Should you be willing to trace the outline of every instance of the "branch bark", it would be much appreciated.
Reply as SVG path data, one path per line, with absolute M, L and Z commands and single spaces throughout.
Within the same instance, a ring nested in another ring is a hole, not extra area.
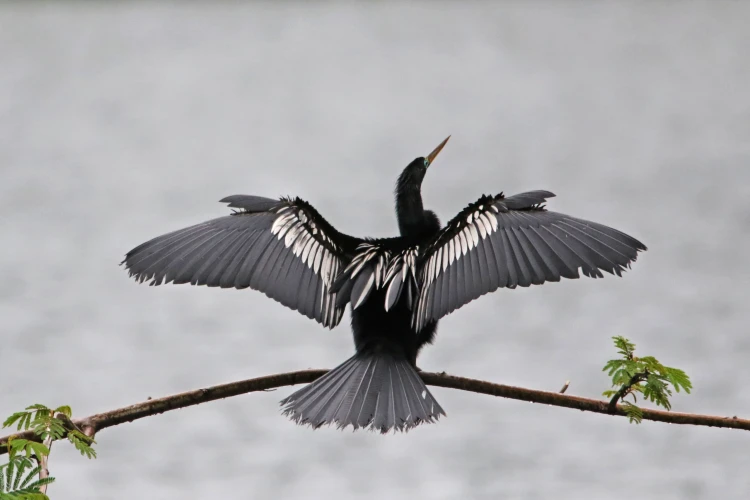
M 48 478 L 49 476 L 48 463 L 49 455 L 43 455 L 40 459 L 40 466 L 39 479 L 40 481 Z M 43 443 L 51 453 L 52 440 L 53 440 L 51 435 L 45 439 Z M 48 484 L 43 484 L 39 489 L 39 493 L 46 494 L 48 488 Z
M 169 411 L 248 393 L 263 391 L 275 388 L 311 382 L 325 374 L 328 370 L 305 370 L 272 375 L 199 389 L 147 401 L 72 421 L 86 435 L 93 438 L 95 434 L 107 428 Z M 611 413 L 609 401 L 586 398 L 553 392 L 529 389 L 439 373 L 419 372 L 422 379 L 429 385 L 567 408 L 617 416 L 627 416 L 620 404 Z M 643 419 L 669 423 L 750 430 L 750 420 L 733 417 L 725 417 L 654 410 L 643 408 Z M 19 438 L 39 441 L 38 437 L 30 431 L 0 437 L 0 455 L 7 453 L 8 439 Z

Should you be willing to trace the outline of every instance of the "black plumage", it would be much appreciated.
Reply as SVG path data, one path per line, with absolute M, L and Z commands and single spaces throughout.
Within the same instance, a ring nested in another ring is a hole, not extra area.
M 131 276 L 154 285 L 171 282 L 227 288 L 253 288 L 331 329 L 339 323 L 347 304 L 351 304 L 355 355 L 329 373 L 283 400 L 284 412 L 298 423 L 316 426 L 327 424 L 380 430 L 407 430 L 445 414 L 417 373 L 416 360 L 421 347 L 433 341 L 439 319 L 480 296 L 500 288 L 515 288 L 579 277 L 579 269 L 586 277 L 603 277 L 602 271 L 620 276 L 646 247 L 634 238 L 606 226 L 546 210 L 543 204 L 555 194 L 545 191 L 532 191 L 510 196 L 482 196 L 442 227 L 436 214 L 422 207 L 421 185 L 428 168 L 448 140 L 444 141 L 428 156 L 415 159 L 402 172 L 396 186 L 396 210 L 400 236 L 380 239 L 358 238 L 338 232 L 310 204 L 298 198 L 272 199 L 241 194 L 222 199 L 235 213 L 154 238 L 128 252 L 123 261 Z

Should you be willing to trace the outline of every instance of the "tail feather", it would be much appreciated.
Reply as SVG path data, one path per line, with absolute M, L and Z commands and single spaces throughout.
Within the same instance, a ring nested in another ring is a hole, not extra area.
M 342 429 L 350 425 L 355 429 L 367 428 L 385 433 L 392 429 L 406 431 L 417 425 L 436 421 L 444 412 L 411 364 L 405 359 L 386 352 L 357 354 L 319 379 L 297 391 L 282 401 L 283 413 L 299 424 L 308 424 L 315 428 L 328 424 L 333 424 Z
M 340 389 L 341 387 L 356 368 L 356 364 L 353 358 L 339 366 L 336 373 L 331 372 L 317 381 L 319 383 L 317 391 L 298 391 L 293 395 L 299 395 L 295 401 L 295 405 L 299 411 L 307 410 L 308 413 L 314 416 L 321 410 Z

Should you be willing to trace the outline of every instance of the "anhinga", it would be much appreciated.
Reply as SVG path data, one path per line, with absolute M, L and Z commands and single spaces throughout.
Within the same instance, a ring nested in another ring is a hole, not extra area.
M 364 427 L 385 432 L 391 429 L 406 430 L 445 414 L 417 373 L 416 360 L 421 347 L 433 341 L 439 319 L 482 295 L 502 287 L 510 288 L 579 277 L 579 269 L 588 277 L 602 277 L 602 270 L 620 276 L 646 247 L 636 239 L 606 226 L 547 210 L 541 205 L 555 194 L 545 191 L 532 191 L 510 196 L 483 196 L 465 208 L 442 229 L 436 213 L 423 208 L 421 184 L 428 169 L 447 141 L 447 137 L 434 151 L 409 163 L 398 178 L 395 193 L 400 236 L 380 239 L 351 237 L 336 230 L 308 203 L 298 198 L 273 199 L 238 194 L 221 200 L 236 209 L 234 213 L 154 238 L 128 252 L 124 262 L 131 275 L 141 282 L 204 285 L 211 287 L 255 289 L 331 329 L 340 322 L 347 303 L 351 304 L 355 355 L 322 377 L 283 400 L 284 413 L 300 424 Z

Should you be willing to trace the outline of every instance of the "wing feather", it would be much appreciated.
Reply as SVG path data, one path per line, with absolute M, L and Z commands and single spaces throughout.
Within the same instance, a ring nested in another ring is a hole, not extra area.
M 165 283 L 204 285 L 211 287 L 256 289 L 287 306 L 331 328 L 340 321 L 346 302 L 338 304 L 331 287 L 335 274 L 348 263 L 360 240 L 336 231 L 313 207 L 299 198 L 275 200 L 256 196 L 236 195 L 221 200 L 239 211 L 227 216 L 218 218 L 163 235 L 143 243 L 127 253 L 123 263 L 131 275 L 140 282 L 149 281 L 153 286 Z
M 546 210 L 541 204 L 555 195 L 546 191 L 533 191 L 508 197 L 501 194 L 495 197 L 485 196 L 459 213 L 424 249 L 419 262 L 419 289 L 418 303 L 413 316 L 413 326 L 418 331 L 427 323 L 436 320 L 484 294 L 502 287 L 513 288 L 558 281 L 562 278 L 576 279 L 580 268 L 587 277 L 602 277 L 602 271 L 620 276 L 646 247 L 636 239 L 622 232 L 600 224 Z M 436 273 L 434 265 L 441 271 Z

